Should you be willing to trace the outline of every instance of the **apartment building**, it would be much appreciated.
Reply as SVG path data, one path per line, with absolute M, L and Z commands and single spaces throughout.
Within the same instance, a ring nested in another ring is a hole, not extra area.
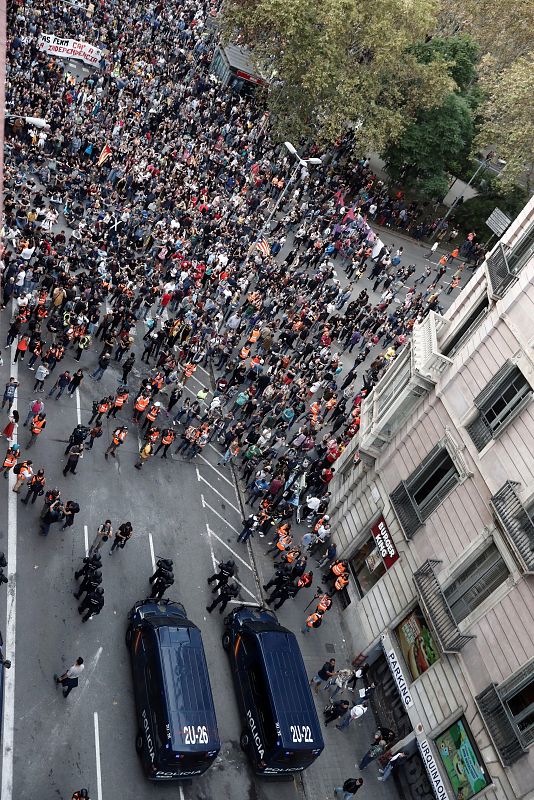
M 348 560 L 352 579 L 344 600 L 344 622 L 371 665 L 370 675 L 378 681 L 375 713 L 398 732 L 396 748 L 411 754 L 396 776 L 404 795 L 422 800 L 467 800 L 474 796 L 501 799 L 534 797 L 534 356 L 534 203 L 532 199 L 471 279 L 444 317 L 433 312 L 415 327 L 413 338 L 363 404 L 360 433 L 340 459 L 334 494 L 334 520 L 339 554 Z

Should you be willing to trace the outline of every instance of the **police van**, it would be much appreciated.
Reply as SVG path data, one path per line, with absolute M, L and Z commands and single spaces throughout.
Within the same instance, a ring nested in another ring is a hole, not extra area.
M 136 603 L 129 613 L 126 643 L 130 652 L 138 723 L 136 748 L 141 758 L 147 778 L 151 780 L 186 780 L 205 772 L 215 759 L 220 749 L 218 730 L 207 665 L 200 630 L 188 619 L 183 604 L 167 599 L 148 599 Z
M 321 729 L 303 660 L 295 635 L 280 625 L 275 614 L 269 610 L 257 606 L 243 605 L 236 608 L 226 617 L 222 643 L 229 656 L 243 725 L 241 747 L 246 752 L 257 775 L 279 779 L 304 770 L 314 762 L 324 748 Z

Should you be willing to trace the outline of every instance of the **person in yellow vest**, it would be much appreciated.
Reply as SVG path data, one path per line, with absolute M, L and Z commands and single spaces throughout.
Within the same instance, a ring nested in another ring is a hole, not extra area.
M 33 445 L 42 432 L 46 426 L 46 414 L 42 412 L 34 416 L 30 424 L 30 430 L 31 434 L 30 439 L 27 445 L 27 449 L 33 446 Z
M 139 422 L 140 418 L 146 409 L 149 403 L 149 398 L 143 394 L 140 394 L 135 401 L 134 405 L 133 420 L 135 422 Z
M 121 386 L 117 391 L 111 407 L 110 408 L 107 414 L 107 418 L 111 417 L 116 418 L 116 414 L 120 411 L 129 398 L 129 393 L 125 386 Z
M 116 458 L 116 452 L 117 448 L 121 446 L 124 442 L 127 436 L 127 426 L 124 425 L 117 428 L 113 431 L 112 441 L 105 452 L 105 458 L 107 459 L 109 454 Z
M 157 401 L 153 403 L 147 414 L 142 426 L 142 429 L 146 428 L 149 424 L 153 424 L 158 416 L 161 410 L 161 402 Z
M 154 453 L 156 456 L 163 447 L 163 455 L 160 457 L 166 459 L 168 450 L 175 438 L 175 434 L 173 430 L 168 428 L 163 430 L 161 436 L 161 440 L 157 448 Z
M 20 463 L 17 468 L 19 470 L 17 475 L 17 479 L 15 484 L 12 490 L 18 494 L 24 482 L 31 479 L 33 475 L 32 463 L 31 459 Z
M 322 623 L 323 619 L 323 614 L 317 611 L 315 611 L 306 618 L 301 632 L 305 634 L 311 632 L 311 631 L 320 627 Z
M 140 470 L 145 462 L 150 458 L 153 453 L 153 447 L 150 442 L 146 442 L 140 450 L 139 454 L 139 458 L 138 462 L 134 465 L 136 469 Z

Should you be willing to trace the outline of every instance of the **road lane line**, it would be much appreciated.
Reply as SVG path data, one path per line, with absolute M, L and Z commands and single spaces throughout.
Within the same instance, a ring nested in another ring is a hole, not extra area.
M 206 522 L 206 527 L 208 535 L 208 540 L 213 568 L 215 572 L 217 569 L 217 563 L 216 558 L 214 552 L 213 544 L 210 532 L 210 528 Z
M 85 555 L 87 558 L 89 549 L 88 538 L 88 526 L 84 524 L 84 537 Z
M 185 800 L 183 788 L 182 787 L 180 783 L 179 788 L 179 792 L 180 800 Z
M 252 572 L 252 566 L 246 561 L 237 553 L 233 550 L 231 546 L 229 545 L 212 530 L 208 525 L 209 534 L 212 536 L 230 551 L 234 557 L 238 560 Z
M 101 767 L 100 752 L 99 729 L 99 725 L 98 714 L 95 710 L 94 715 L 94 729 L 95 743 L 96 763 L 97 785 L 97 800 L 102 800 L 102 790 Z
M 219 476 L 221 478 L 228 484 L 233 488 L 235 488 L 234 483 L 230 480 L 223 474 L 221 472 L 217 467 L 212 464 L 204 457 L 200 454 L 197 456 L 205 463 L 213 469 Z
M 8 579 L 6 604 L 7 608 L 5 638 L 5 658 L 11 660 L 11 669 L 4 669 L 4 697 L 3 720 L 2 753 L 2 774 L 0 794 L 2 800 L 11 800 L 13 796 L 14 731 L 15 707 L 15 669 L 16 663 L 15 656 L 16 634 L 16 579 L 17 557 L 17 501 L 18 497 L 12 490 L 16 480 L 11 470 L 7 481 L 8 501 L 8 510 L 7 575 Z M 18 362 L 10 366 L 10 375 L 18 381 Z M 16 346 L 13 342 L 9 353 L 12 362 L 15 356 Z M 14 409 L 18 406 L 17 398 L 15 398 Z M 17 441 L 16 432 L 12 441 Z
M 156 568 L 156 562 L 155 558 L 153 540 L 152 533 L 148 533 L 149 540 L 150 552 L 152 564 L 153 572 L 155 572 Z
M 236 506 L 230 501 L 226 498 L 214 487 L 206 480 L 201 476 L 197 466 L 196 470 L 197 480 L 206 484 L 214 492 L 228 505 L 232 508 L 240 515 L 241 513 L 240 509 Z
M 76 388 L 75 395 L 76 393 L 76 402 L 77 420 L 77 424 L 81 426 L 81 412 L 80 397 L 79 388 Z
M 225 522 L 227 526 L 231 528 L 237 535 L 241 532 L 230 523 L 214 508 L 205 500 L 201 493 L 201 497 L 203 501 L 203 505 L 211 510 L 221 521 Z
M 214 551 L 212 539 L 213 532 L 211 530 L 208 524 L 206 522 L 206 527 L 208 535 L 209 546 L 213 565 L 213 568 L 216 572 L 218 564 Z M 256 595 L 250 590 L 234 575 L 231 579 L 234 581 L 246 592 L 255 600 L 257 601 Z M 239 556 L 230 548 L 228 548 L 235 556 L 239 558 Z M 219 538 L 215 536 L 215 538 Z

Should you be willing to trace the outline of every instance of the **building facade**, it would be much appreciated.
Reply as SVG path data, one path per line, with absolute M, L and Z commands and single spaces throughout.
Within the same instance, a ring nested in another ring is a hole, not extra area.
M 432 312 L 414 330 L 412 339 L 362 405 L 360 433 L 340 459 L 334 491 L 334 520 L 339 554 L 348 560 L 352 579 L 345 600 L 344 619 L 380 686 L 385 719 L 394 725 L 399 740 L 396 747 L 411 754 L 398 778 L 410 797 L 468 800 L 474 796 L 505 799 L 534 797 L 534 200 L 530 201 L 444 316 Z

